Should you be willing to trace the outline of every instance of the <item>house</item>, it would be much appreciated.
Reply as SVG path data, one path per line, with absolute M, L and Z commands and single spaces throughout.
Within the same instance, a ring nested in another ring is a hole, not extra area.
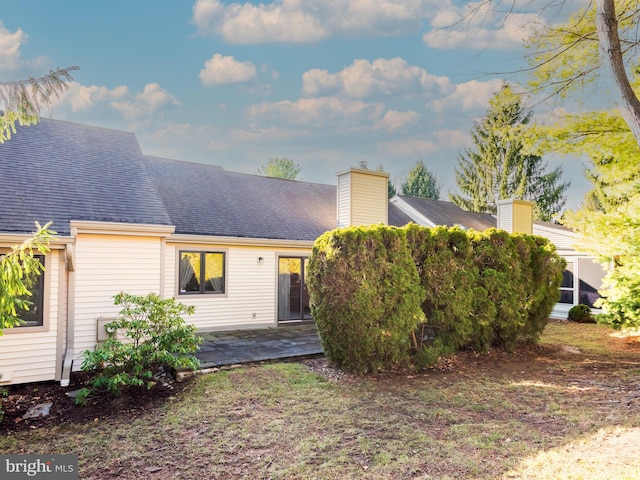
M 316 237 L 338 226 L 381 223 L 402 226 L 411 221 L 422 224 L 456 224 L 480 230 L 497 224 L 494 216 L 465 212 L 450 203 L 400 197 L 387 201 L 387 174 L 353 167 L 338 173 L 337 186 L 287 180 L 230 172 L 215 166 L 144 156 L 133 133 L 46 119 L 33 127 L 20 128 L 10 141 L 0 145 L 0 253 L 30 236 L 37 220 L 42 224 L 51 221 L 58 234 L 50 253 L 42 258 L 46 270 L 35 290 L 33 308 L 22 327 L 6 329 L 0 339 L 0 383 L 20 383 L 54 379 L 68 385 L 71 372 L 80 368 L 83 350 L 92 349 L 104 335 L 104 325 L 116 316 L 119 308 L 113 305 L 113 296 L 122 291 L 133 294 L 157 293 L 196 307 L 196 313 L 187 319 L 201 330 L 257 328 L 311 320 L 305 280 L 307 260 Z M 547 226 L 549 238 L 557 234 L 558 242 L 566 240 L 559 228 Z M 566 288 L 576 301 L 580 294 L 580 283 Z M 579 261 L 572 273 L 579 273 Z

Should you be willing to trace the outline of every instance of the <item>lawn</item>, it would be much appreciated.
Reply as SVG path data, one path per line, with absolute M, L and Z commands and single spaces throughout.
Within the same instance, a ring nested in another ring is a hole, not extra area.
M 80 423 L 61 425 L 46 424 L 16 431 L 6 431 L 0 439 L 2 453 L 78 453 L 81 479 L 133 478 L 164 479 L 518 479 L 640 479 L 640 344 L 635 337 L 614 336 L 606 327 L 553 321 L 548 325 L 539 345 L 508 354 L 496 351 L 482 357 L 466 351 L 426 372 L 391 372 L 364 378 L 347 375 L 333 369 L 321 358 L 299 362 L 252 365 L 199 376 L 174 395 L 144 411 L 115 416 L 103 416 Z

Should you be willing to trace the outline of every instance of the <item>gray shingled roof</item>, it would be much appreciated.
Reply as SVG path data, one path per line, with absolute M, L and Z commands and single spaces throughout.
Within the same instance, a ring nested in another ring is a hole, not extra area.
M 0 145 L 0 233 L 27 233 L 33 231 L 35 220 L 42 224 L 53 220 L 53 227 L 61 236 L 70 234 L 70 220 L 75 220 L 174 225 L 178 234 L 312 241 L 324 232 L 336 228 L 336 186 L 228 172 L 217 166 L 179 161 L 143 155 L 134 134 L 125 132 L 43 118 L 39 124 L 29 127 L 20 127 L 11 140 Z M 394 205 L 389 204 L 389 223 L 400 227 L 412 220 Z
M 482 231 L 492 227 L 496 227 L 497 221 L 493 215 L 486 213 L 467 212 L 452 202 L 405 196 L 400 196 L 401 199 L 418 212 L 437 225 L 442 225 L 450 227 L 455 225 L 459 225 L 472 230 Z
M 219 167 L 147 156 L 146 163 L 148 171 L 158 187 L 177 233 L 187 234 L 314 241 L 321 234 L 336 227 L 336 186 L 279 179 L 255 175 L 228 172 Z
M 27 233 L 34 230 L 34 222 L 38 221 L 42 224 L 53 220 L 53 229 L 64 236 L 70 233 L 69 220 L 106 221 L 151 224 L 171 224 L 162 200 L 144 169 L 144 158 L 134 134 L 130 133 L 48 119 L 42 119 L 36 126 L 17 127 L 17 133 L 0 147 L 0 232 Z

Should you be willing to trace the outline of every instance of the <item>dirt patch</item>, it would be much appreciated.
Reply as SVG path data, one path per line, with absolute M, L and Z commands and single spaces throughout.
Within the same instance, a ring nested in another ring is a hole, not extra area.
M 484 354 L 463 351 L 441 361 L 432 368 L 418 372 L 408 369 L 401 369 L 370 375 L 367 379 L 399 387 L 408 380 L 423 376 L 430 382 L 448 382 L 488 374 L 494 377 L 535 377 L 543 381 L 547 378 L 551 381 L 576 388 L 621 389 L 621 385 L 612 379 L 605 379 L 607 371 L 618 366 L 615 358 L 601 358 L 593 361 L 589 355 L 576 346 L 544 343 L 539 345 L 522 343 L 513 354 L 497 349 Z M 162 405 L 168 399 L 179 395 L 191 382 L 158 382 L 152 389 L 134 388 L 125 390 L 121 396 L 90 397 L 86 407 L 76 406 L 69 393 L 84 386 L 89 378 L 86 373 L 74 373 L 71 379 L 71 386 L 64 388 L 57 382 L 45 382 L 8 386 L 8 396 L 0 399 L 6 415 L 0 423 L 0 433 L 49 426 L 91 422 L 111 418 L 134 419 Z M 332 365 L 322 356 L 299 360 L 313 371 L 333 382 L 359 382 L 364 378 L 347 373 Z M 606 339 L 608 349 L 612 352 L 640 355 L 640 343 L 637 336 L 618 337 L 614 335 Z M 628 385 L 615 403 L 640 402 L 640 384 Z M 44 418 L 22 419 L 28 409 L 42 403 L 52 403 L 50 414 Z M 551 431 L 559 427 L 551 422 L 536 424 L 536 419 L 532 416 L 532 423 L 538 428 Z M 568 359 L 574 367 L 566 369 L 561 364 Z
M 57 425 L 78 424 L 115 417 L 133 419 L 155 408 L 171 397 L 179 394 L 186 384 L 172 382 L 156 383 L 151 389 L 141 388 L 132 388 L 125 390 L 120 396 L 90 397 L 85 407 L 78 407 L 69 393 L 82 388 L 90 378 L 85 374 L 73 374 L 69 387 L 61 387 L 59 382 L 42 382 L 7 386 L 8 396 L 0 399 L 5 413 L 4 419 L 0 422 L 0 433 Z M 29 419 L 23 418 L 29 408 L 45 403 L 52 403 L 49 415 L 45 417 Z

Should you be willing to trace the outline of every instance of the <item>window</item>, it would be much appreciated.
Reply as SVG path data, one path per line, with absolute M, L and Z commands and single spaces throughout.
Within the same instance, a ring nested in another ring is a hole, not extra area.
M 566 268 L 563 273 L 563 277 L 560 289 L 561 296 L 560 299 L 560 303 L 574 304 L 574 264 L 573 260 L 567 259 L 567 263 Z
M 221 252 L 187 251 L 179 251 L 179 294 L 225 294 L 225 254 Z
M 567 262 L 566 270 L 563 273 L 563 278 L 560 289 L 561 296 L 560 303 L 571 304 L 582 303 L 592 307 L 594 303 L 600 296 L 598 291 L 601 287 L 603 278 L 607 272 L 596 262 L 590 258 L 574 258 L 566 258 Z
M 22 310 L 18 312 L 18 316 L 24 323 L 17 328 L 26 327 L 42 326 L 44 317 L 43 313 L 44 297 L 44 272 L 41 272 L 35 282 L 30 288 L 32 295 L 25 298 L 32 303 L 29 307 L 29 310 Z M 44 256 L 40 255 L 34 255 L 40 262 L 40 263 L 44 265 Z
M 579 302 L 588 305 L 589 307 L 593 307 L 596 300 L 600 298 L 598 291 L 602 285 L 603 279 L 606 273 L 600 264 L 589 258 L 578 258 L 579 276 Z

